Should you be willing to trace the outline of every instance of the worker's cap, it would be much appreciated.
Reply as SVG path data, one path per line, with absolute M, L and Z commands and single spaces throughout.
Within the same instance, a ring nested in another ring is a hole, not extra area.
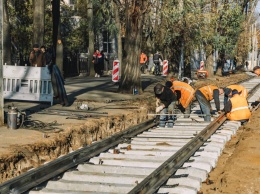
M 156 94 L 161 94 L 163 91 L 163 85 L 158 83 L 154 88 L 155 95 Z
M 171 88 L 173 84 L 172 83 L 171 81 L 167 81 L 165 84 L 166 87 Z
M 236 94 L 240 94 L 239 93 L 235 88 L 233 91 L 232 89 L 232 96 Z
M 227 96 L 233 91 L 229 88 L 224 88 L 224 94 Z
M 34 43 L 33 48 L 39 48 L 39 44 L 35 44 Z

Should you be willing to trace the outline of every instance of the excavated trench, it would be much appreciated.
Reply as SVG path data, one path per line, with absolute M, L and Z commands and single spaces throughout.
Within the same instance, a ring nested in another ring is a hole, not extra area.
M 154 109 L 154 98 L 147 98 L 142 100 L 142 99 L 134 103 L 139 106 L 139 108 L 126 111 L 117 110 L 116 113 L 109 117 L 102 117 L 98 119 L 92 118 L 88 119 L 84 124 L 71 126 L 64 129 L 64 131 L 54 134 L 47 138 L 39 138 L 36 143 L 25 144 L 21 146 L 17 145 L 10 148 L 10 152 L 0 154 L 0 184 L 27 171 L 30 169 L 35 168 L 45 163 L 53 160 L 72 151 L 76 150 L 84 146 L 89 145 L 93 142 L 103 139 L 110 136 L 115 133 L 148 120 L 147 113 Z M 245 74 L 235 74 L 227 79 L 224 77 L 218 77 L 214 79 L 209 79 L 196 82 L 193 88 L 197 88 L 208 84 L 213 84 L 222 87 L 248 78 L 249 76 Z M 133 101 L 129 103 L 133 106 Z
M 89 145 L 93 142 L 103 139 L 121 131 L 145 121 L 148 120 L 147 112 L 149 108 L 144 106 L 134 110 L 130 110 L 125 114 L 119 114 L 108 117 L 102 117 L 98 119 L 92 118 L 88 120 L 83 124 L 78 126 L 71 126 L 67 128 L 63 131 L 56 134 L 48 138 L 44 138 L 40 141 L 36 143 L 32 144 L 27 144 L 23 146 L 15 146 L 10 153 L 0 157 L 0 182 L 2 183 L 27 171 L 30 169 L 38 167 L 46 162 L 51 161 L 63 155 L 65 155 L 72 151 L 76 150 L 84 146 Z

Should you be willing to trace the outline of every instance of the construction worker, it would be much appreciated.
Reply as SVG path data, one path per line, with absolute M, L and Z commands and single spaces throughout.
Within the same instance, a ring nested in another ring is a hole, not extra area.
M 146 63 L 148 59 L 146 54 L 142 52 L 140 56 L 140 61 L 141 69 L 141 73 L 145 73 L 146 65 Z
M 205 114 L 204 119 L 204 121 L 211 121 L 211 113 L 212 109 L 211 106 L 210 101 L 214 99 L 216 109 L 220 114 L 220 104 L 219 95 L 222 95 L 224 92 L 223 88 L 219 88 L 216 86 L 212 85 L 208 85 L 200 88 L 195 92 L 195 96 L 199 103 L 202 114 Z
M 232 90 L 236 89 L 239 93 L 241 97 L 242 96 L 246 98 L 247 98 L 248 94 L 248 92 L 246 88 L 244 86 L 240 85 L 230 85 L 224 88 L 224 106 L 228 100 L 228 98 L 232 96 Z
M 257 66 L 253 68 L 253 72 L 257 75 L 260 76 L 260 67 L 258 66 Z
M 240 121 L 242 124 L 248 121 L 251 115 L 251 113 L 248 104 L 247 99 L 239 94 L 239 92 L 235 89 L 233 90 L 232 91 L 232 98 L 230 98 L 224 107 L 224 110 L 228 119 L 232 121 Z
M 162 85 L 163 84 L 158 83 L 154 88 L 154 91 L 156 99 L 156 113 L 160 113 L 160 117 L 159 126 L 161 127 L 165 127 L 166 122 L 167 118 L 168 109 L 169 107 L 169 111 L 173 111 L 175 100 L 176 102 L 176 96 L 172 91 L 172 90 L 167 87 Z M 169 123 L 168 127 L 172 127 L 173 125 L 173 118 L 172 115 L 169 119 Z
M 195 91 L 190 85 L 182 81 L 176 81 L 170 82 L 172 81 L 167 81 L 166 84 L 166 86 L 170 87 L 172 91 L 176 94 L 177 98 L 176 105 L 179 110 L 183 113 L 190 114 L 191 110 L 191 103 L 194 97 Z M 187 118 L 190 116 L 188 115 L 183 116 Z

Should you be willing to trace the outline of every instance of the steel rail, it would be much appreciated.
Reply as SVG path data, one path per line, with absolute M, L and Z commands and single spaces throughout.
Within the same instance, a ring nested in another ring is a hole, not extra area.
M 91 158 L 111 148 L 118 144 L 123 142 L 148 129 L 158 124 L 153 122 L 153 120 L 149 120 L 149 121 L 133 127 L 128 130 L 121 132 L 99 142 L 94 143 L 91 145 L 80 149 L 74 152 L 53 161 L 36 169 L 34 169 L 23 174 L 0 185 L 0 194 L 17 194 L 22 193 L 50 179 L 59 175 L 67 170 L 87 161 Z M 205 128 L 187 144 L 172 156 L 128 193 L 130 194 L 141 193 L 155 193 L 158 188 L 165 183 L 165 181 L 171 177 L 183 164 L 183 163 L 189 159 L 226 120 L 224 113 L 221 113 L 218 117 Z M 251 95 L 257 89 L 249 90 Z M 260 83 L 256 86 L 259 87 Z
M 75 151 L 69 154 L 54 160 L 38 168 L 31 170 L 8 181 L 0 185 L 0 194 L 19 194 L 27 191 L 48 180 L 59 175 L 64 172 L 78 165 L 87 161 L 91 158 L 121 143 L 154 126 L 159 124 L 152 119 L 123 131 L 116 134 L 110 137 Z
M 252 89 L 248 92 L 248 96 L 247 99 L 253 96 L 255 92 L 259 89 L 260 89 L 260 83 L 258 84 Z
M 223 112 L 220 116 L 213 121 L 206 127 L 188 143 L 182 148 L 178 151 L 160 166 L 141 182 L 128 193 L 129 194 L 152 194 L 156 192 L 160 186 L 172 176 L 184 163 L 186 161 L 196 152 L 219 127 L 225 122 L 226 118 Z
M 207 140 L 227 119 L 224 112 L 222 112 L 218 117 L 205 128 L 187 144 L 172 156 L 154 171 L 140 183 L 129 192 L 128 194 L 152 194 L 156 192 L 159 188 L 161 186 L 183 165 L 185 161 L 186 161 L 204 144 Z M 257 90 L 260 86 L 260 84 L 258 84 L 251 90 L 249 92 L 248 98 L 252 96 Z M 250 78 L 246 80 L 244 81 L 247 81 L 252 79 L 254 78 Z M 243 82 L 238 82 L 241 83 Z

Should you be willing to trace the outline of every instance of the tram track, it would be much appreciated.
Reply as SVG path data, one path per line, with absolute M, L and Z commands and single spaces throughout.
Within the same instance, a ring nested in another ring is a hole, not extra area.
M 82 148 L 48 163 L 36 169 L 33 169 L 7 182 L 0 185 L 0 194 L 13 193 L 47 194 L 62 193 L 73 193 L 77 194 L 86 193 L 156 193 L 197 193 L 202 182 L 206 181 L 208 173 L 215 167 L 219 156 L 224 148 L 225 144 L 236 132 L 240 126 L 239 122 L 226 121 L 226 118 L 223 113 L 210 123 L 204 122 L 200 115 L 194 114 L 200 109 L 198 104 L 192 108 L 192 114 L 191 118 L 178 117 L 173 128 L 158 128 L 156 123 L 152 120 L 146 122 L 114 135 L 111 137 Z M 254 78 L 240 84 L 246 87 L 251 92 L 248 101 L 251 103 L 259 99 L 260 94 L 259 90 L 260 78 Z

